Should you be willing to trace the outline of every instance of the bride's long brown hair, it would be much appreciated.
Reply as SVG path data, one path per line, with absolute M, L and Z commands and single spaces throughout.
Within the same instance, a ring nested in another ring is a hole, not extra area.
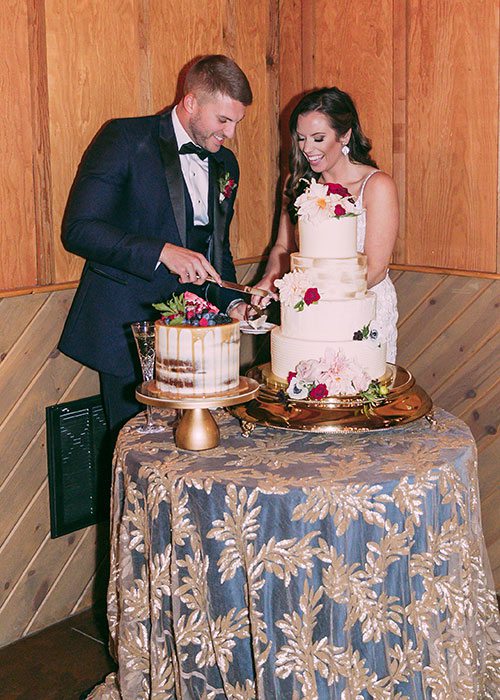
M 349 94 L 336 87 L 318 89 L 306 94 L 295 107 L 290 117 L 289 126 L 292 139 L 292 148 L 290 154 L 289 165 L 290 173 L 285 190 L 285 194 L 289 202 L 289 210 L 293 219 L 293 204 L 302 187 L 301 179 L 311 180 L 314 174 L 300 148 L 297 135 L 297 122 L 300 115 L 313 112 L 320 112 L 326 116 L 339 139 L 351 129 L 351 136 L 347 144 L 350 150 L 348 157 L 353 162 L 364 164 L 377 168 L 377 163 L 370 157 L 371 142 L 364 134 L 361 128 L 357 111 L 354 103 Z

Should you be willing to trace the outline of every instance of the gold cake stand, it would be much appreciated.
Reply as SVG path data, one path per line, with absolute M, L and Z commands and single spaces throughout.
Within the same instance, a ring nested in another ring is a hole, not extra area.
M 256 397 L 243 405 L 232 407 L 229 411 L 240 420 L 243 433 L 248 436 L 257 424 L 282 429 L 326 433 L 353 432 L 361 432 L 387 429 L 413 421 L 425 416 L 431 424 L 435 423 L 432 412 L 432 401 L 425 391 L 418 386 L 410 372 L 399 366 L 387 364 L 387 371 L 381 381 L 389 390 L 385 397 L 370 405 L 358 397 L 338 396 L 320 400 L 301 400 L 291 399 L 285 394 L 286 385 L 270 372 L 270 363 L 251 368 L 246 375 L 262 385 Z
M 219 428 L 212 415 L 210 409 L 233 406 L 246 402 L 254 398 L 259 390 L 260 384 L 255 379 L 248 377 L 240 377 L 239 385 L 232 390 L 221 394 L 205 396 L 186 396 L 180 397 L 159 391 L 155 380 L 146 381 L 136 388 L 136 399 L 141 403 L 160 408 L 178 409 L 183 413 L 174 428 L 174 438 L 176 446 L 182 449 L 198 451 L 214 448 L 219 444 L 220 438 Z

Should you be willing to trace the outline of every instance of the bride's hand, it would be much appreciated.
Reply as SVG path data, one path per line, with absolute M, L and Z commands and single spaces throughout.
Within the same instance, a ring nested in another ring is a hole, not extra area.
M 263 277 L 260 281 L 253 286 L 268 291 L 268 296 L 264 297 L 252 295 L 251 300 L 251 304 L 259 307 L 264 308 L 269 305 L 270 302 L 274 300 L 278 301 L 278 296 L 276 287 L 274 285 L 274 279 L 269 277 Z

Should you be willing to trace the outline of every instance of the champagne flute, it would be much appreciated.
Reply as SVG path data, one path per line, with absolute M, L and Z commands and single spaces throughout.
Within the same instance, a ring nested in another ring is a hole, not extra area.
M 155 353 L 155 340 L 154 321 L 139 321 L 131 324 L 132 331 L 137 348 L 140 361 L 143 378 L 144 382 L 154 379 Z M 167 429 L 163 426 L 154 422 L 152 415 L 152 407 L 148 404 L 146 407 L 146 416 L 147 420 L 146 425 L 136 429 L 141 433 L 151 433 L 162 432 Z

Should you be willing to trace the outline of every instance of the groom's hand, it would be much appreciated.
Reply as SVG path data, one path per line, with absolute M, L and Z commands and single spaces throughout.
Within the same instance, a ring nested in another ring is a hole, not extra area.
M 201 285 L 210 277 L 219 284 L 221 280 L 220 276 L 206 258 L 201 254 L 186 248 L 167 243 L 165 243 L 160 255 L 160 262 L 164 264 L 170 272 L 179 276 L 179 281 L 184 284 L 189 283 L 197 285 Z

